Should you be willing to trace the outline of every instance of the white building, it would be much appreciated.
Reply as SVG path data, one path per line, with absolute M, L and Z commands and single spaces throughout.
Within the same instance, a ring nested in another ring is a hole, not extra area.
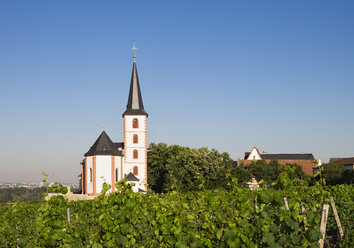
M 255 176 L 252 175 L 251 177 L 251 181 L 247 182 L 247 184 L 249 187 L 249 189 L 253 190 L 257 190 L 259 188 L 259 184 L 257 178 L 256 180 Z
M 102 184 L 105 182 L 112 185 L 110 192 L 115 192 L 115 183 L 125 178 L 130 182 L 136 183 L 132 190 L 139 192 L 146 192 L 147 184 L 147 120 L 148 114 L 144 109 L 134 54 L 134 58 L 128 102 L 125 112 L 123 113 L 124 123 L 124 142 L 113 142 L 104 130 L 85 155 L 85 159 L 82 163 L 82 193 L 88 195 L 99 195 L 102 189 Z

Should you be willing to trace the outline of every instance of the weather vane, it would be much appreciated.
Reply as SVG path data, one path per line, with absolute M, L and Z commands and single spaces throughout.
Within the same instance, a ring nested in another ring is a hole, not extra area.
M 133 43 L 133 49 L 132 47 L 133 53 L 134 63 L 135 61 L 136 56 L 135 52 L 138 48 L 135 47 L 135 39 Z

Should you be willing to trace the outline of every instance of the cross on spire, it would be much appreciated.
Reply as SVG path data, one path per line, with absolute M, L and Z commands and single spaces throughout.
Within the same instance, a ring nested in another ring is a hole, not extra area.
M 135 52 L 138 48 L 135 47 L 135 39 L 133 45 L 132 51 L 133 49 L 133 53 L 134 63 L 135 61 L 136 56 Z
M 134 55 L 133 56 L 134 60 L 132 72 L 130 88 L 129 93 L 127 106 L 126 110 L 123 114 L 123 116 L 128 115 L 143 115 L 148 116 L 148 115 L 144 109 L 142 97 L 140 87 L 137 69 L 135 61 L 135 50 L 137 49 L 135 46 L 135 41 L 132 50 L 134 51 Z

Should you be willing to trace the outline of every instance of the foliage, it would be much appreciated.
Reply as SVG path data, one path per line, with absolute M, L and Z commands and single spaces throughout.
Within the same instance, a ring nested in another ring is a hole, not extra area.
M 60 184 L 54 184 L 50 187 L 33 188 L 33 189 L 21 187 L 10 188 L 0 189 L 0 203 L 13 203 L 19 201 L 28 201 L 41 200 L 43 193 L 52 192 L 59 193 L 63 193 L 63 194 L 67 193 L 67 188 Z
M 56 183 L 50 186 L 48 190 L 51 192 L 65 194 L 68 192 L 68 189 L 61 184 L 57 183 L 59 184 Z
M 309 176 L 304 173 L 301 166 L 300 166 L 295 163 L 291 164 L 286 164 L 284 168 L 284 169 L 288 175 L 290 179 L 294 180 L 299 179 L 309 179 Z
M 68 202 L 61 196 L 56 196 L 47 201 L 32 203 L 18 203 L 11 205 L 0 205 L 0 247 L 317 247 L 320 236 L 319 227 L 322 203 L 329 203 L 329 196 L 332 194 L 338 206 L 338 211 L 345 230 L 344 241 L 330 239 L 332 246 L 337 242 L 337 246 L 346 247 L 353 247 L 354 234 L 352 229 L 353 209 L 353 185 L 344 185 L 325 187 L 318 185 L 311 187 L 303 185 L 294 185 L 288 174 L 283 173 L 281 183 L 285 186 L 278 189 L 262 189 L 253 191 L 237 186 L 237 179 L 230 180 L 229 190 L 218 189 L 182 192 L 172 191 L 165 194 L 139 194 L 133 192 L 131 186 L 122 181 L 116 184 L 117 191 L 107 196 L 103 195 L 110 186 L 104 184 L 102 195 L 93 200 L 87 201 Z M 329 215 L 328 228 L 333 236 L 337 234 L 333 217 Z M 288 198 L 290 211 L 285 210 L 283 196 Z M 70 223 L 66 216 L 70 208 Z M 305 208 L 305 213 L 301 211 L 301 203 Z
M 220 188 L 227 189 L 232 177 L 238 179 L 239 186 L 246 186 L 254 175 L 258 181 L 262 180 L 268 185 L 276 181 L 281 173 L 285 171 L 291 180 L 306 179 L 307 177 L 302 170 L 301 166 L 294 164 L 289 164 L 284 167 L 281 166 L 277 160 L 273 160 L 268 163 L 264 160 L 252 161 L 251 165 L 245 166 L 233 167 L 231 158 L 228 153 L 219 153 L 216 149 L 209 150 L 206 148 L 194 149 L 175 145 L 169 146 L 163 143 L 156 144 L 151 142 L 148 149 L 148 184 L 153 191 L 157 193 L 165 193 L 173 190 L 178 189 L 184 192 L 189 191 Z
M 156 144 L 150 143 L 148 150 L 148 183 L 152 190 L 158 193 L 167 192 L 177 188 L 183 191 L 198 190 L 201 184 L 206 189 L 212 189 L 224 186 L 226 186 L 225 178 L 232 165 L 232 160 L 228 153 L 220 153 L 214 149 L 210 150 L 204 147 L 202 148 L 196 149 L 175 145 L 169 146 L 163 143 Z
M 325 181 L 327 185 L 347 184 L 351 184 L 353 179 L 353 171 L 349 170 L 345 170 L 343 166 L 338 165 L 330 163 L 327 164 L 323 164 L 320 169 L 320 174 L 319 174 L 313 179 L 316 180 L 320 180 L 320 176 L 321 177 L 326 180 Z
M 258 181 L 262 180 L 266 182 L 268 184 L 270 184 L 276 180 L 283 170 L 281 166 L 278 162 L 277 160 L 273 160 L 268 163 L 266 161 L 262 160 L 258 160 L 256 161 L 252 161 L 251 164 L 247 165 L 246 168 L 250 173 L 256 177 Z
M 339 231 L 334 218 L 333 211 L 329 212 L 327 235 L 330 240 L 329 243 L 333 244 L 340 243 L 347 244 L 347 247 L 354 247 L 354 224 L 353 220 L 354 206 L 353 201 L 354 197 L 354 193 L 353 186 L 341 185 L 334 186 L 329 186 L 327 187 L 333 197 L 334 197 L 336 206 L 341 223 L 344 229 L 345 236 L 343 242 L 341 240 L 339 236 Z
M 268 162 L 264 160 L 251 161 L 249 165 L 245 166 L 242 164 L 237 167 L 232 167 L 232 161 L 228 153 L 220 153 L 214 149 L 210 150 L 204 147 L 199 149 L 195 149 L 176 145 L 169 146 L 163 143 L 156 144 L 151 142 L 148 149 L 148 185 L 155 193 L 165 193 L 177 189 L 184 192 L 208 189 L 228 189 L 228 184 L 230 184 L 232 178 L 237 178 L 239 186 L 247 187 L 247 182 L 249 182 L 253 176 L 259 181 L 270 187 L 274 186 L 280 188 L 279 180 L 284 180 L 285 174 L 291 180 L 293 185 L 308 184 L 315 185 L 319 179 L 323 185 L 325 181 L 329 185 L 334 185 L 344 183 L 351 184 L 353 177 L 353 172 L 344 170 L 343 167 L 334 165 L 324 165 L 320 176 L 314 178 L 307 175 L 303 172 L 302 167 L 296 164 L 287 164 L 283 167 L 276 159 Z
M 40 200 L 42 197 L 42 193 L 46 192 L 46 187 L 30 189 L 28 188 L 18 187 L 16 188 L 8 188 L 0 189 L 0 203 L 14 202 L 21 201 L 27 201 Z
M 238 166 L 240 167 L 235 167 L 231 169 L 231 175 L 233 178 L 237 178 L 238 180 L 239 185 L 242 186 L 246 187 L 247 186 L 247 182 L 250 182 L 252 178 L 252 175 L 250 171 L 248 170 L 243 166 Z

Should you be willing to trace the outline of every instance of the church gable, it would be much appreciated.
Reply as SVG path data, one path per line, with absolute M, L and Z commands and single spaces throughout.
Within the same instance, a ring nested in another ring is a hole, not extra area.
M 262 159 L 258 150 L 256 147 L 253 147 L 247 158 L 247 160 L 260 160 Z

